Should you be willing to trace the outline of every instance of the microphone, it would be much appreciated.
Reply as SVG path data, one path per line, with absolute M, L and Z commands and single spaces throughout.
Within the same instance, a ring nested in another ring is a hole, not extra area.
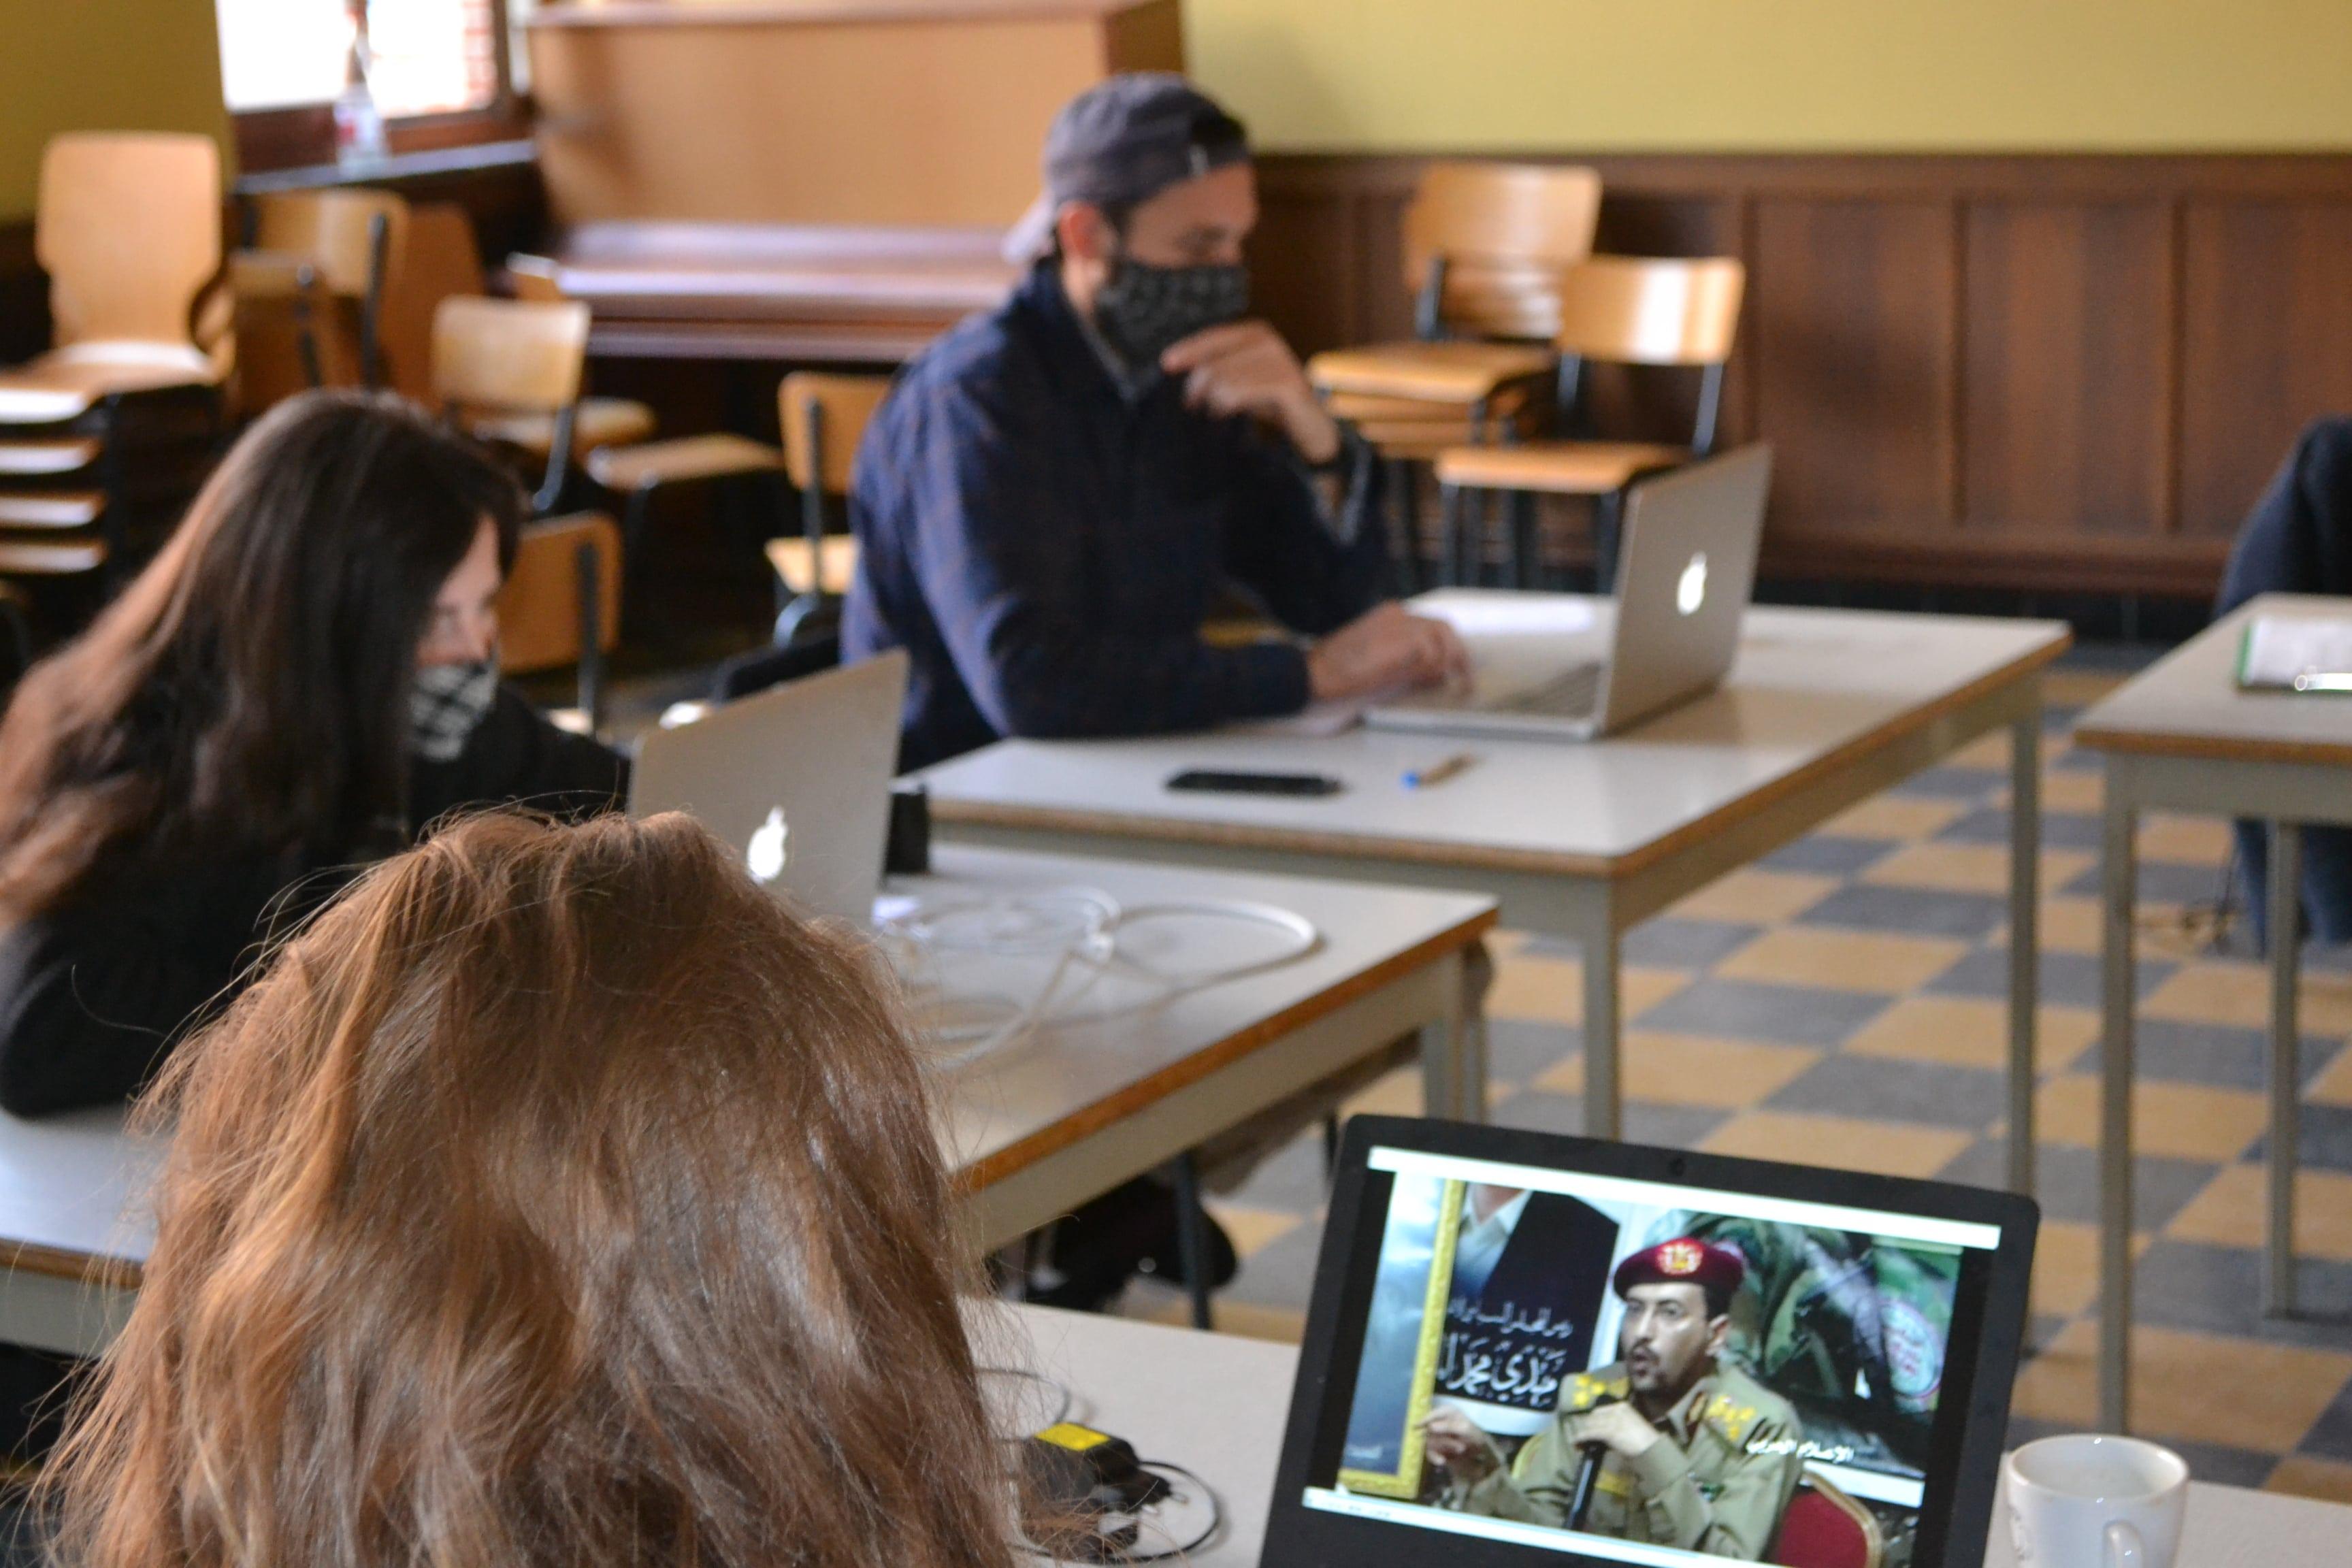
M 1572 1531 L 1584 1531 L 1597 1479 L 1607 1451 L 1605 1444 L 1597 1442 L 1579 1444 L 1580 1461 L 1574 1483 L 1570 1504 L 1564 1527 Z

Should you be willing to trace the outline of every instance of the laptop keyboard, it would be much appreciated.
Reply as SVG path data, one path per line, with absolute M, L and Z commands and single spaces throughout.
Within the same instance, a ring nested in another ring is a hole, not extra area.
M 1561 719 L 1590 718 L 1597 710 L 1604 665 L 1596 661 L 1579 664 L 1555 678 L 1496 705 L 1496 710 Z

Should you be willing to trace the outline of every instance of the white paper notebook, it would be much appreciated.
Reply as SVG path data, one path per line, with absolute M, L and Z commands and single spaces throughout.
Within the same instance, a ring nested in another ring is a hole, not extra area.
M 2236 682 L 2242 689 L 2352 692 L 2352 619 L 2321 619 L 2262 616 L 2248 624 L 2242 647 Z

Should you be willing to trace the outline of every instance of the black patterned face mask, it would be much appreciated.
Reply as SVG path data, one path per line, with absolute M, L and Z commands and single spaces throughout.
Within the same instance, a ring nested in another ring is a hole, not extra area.
M 1112 277 L 1096 294 L 1095 324 L 1113 350 L 1136 372 L 1157 366 L 1163 353 L 1171 345 L 1198 331 L 1240 319 L 1249 308 L 1249 279 L 1246 267 L 1237 265 L 1155 266 L 1121 257 Z

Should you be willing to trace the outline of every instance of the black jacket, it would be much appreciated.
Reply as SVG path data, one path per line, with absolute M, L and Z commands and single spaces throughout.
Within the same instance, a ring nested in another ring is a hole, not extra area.
M 0 1109 L 23 1116 L 127 1100 L 147 1081 L 171 1045 L 242 986 L 260 940 L 289 927 L 337 892 L 358 870 L 350 858 L 244 853 L 110 878 L 47 913 L 0 934 Z M 415 763 L 410 787 L 412 820 L 422 826 L 453 810 L 517 801 L 567 814 L 610 808 L 625 799 L 627 763 L 616 752 L 550 726 L 518 693 L 505 689 L 459 757 L 447 763 Z
M 2352 596 L 2352 418 L 2320 418 L 2308 426 L 2244 523 L 2232 547 L 2215 613 L 2222 616 L 2264 592 Z M 2300 898 L 2309 934 L 2328 944 L 2352 942 L 2352 830 L 2312 826 L 2304 834 L 2304 872 Z M 2262 823 L 2240 821 L 2235 831 L 2248 892 L 2250 917 L 2259 942 L 2267 948 L 2267 838 Z

